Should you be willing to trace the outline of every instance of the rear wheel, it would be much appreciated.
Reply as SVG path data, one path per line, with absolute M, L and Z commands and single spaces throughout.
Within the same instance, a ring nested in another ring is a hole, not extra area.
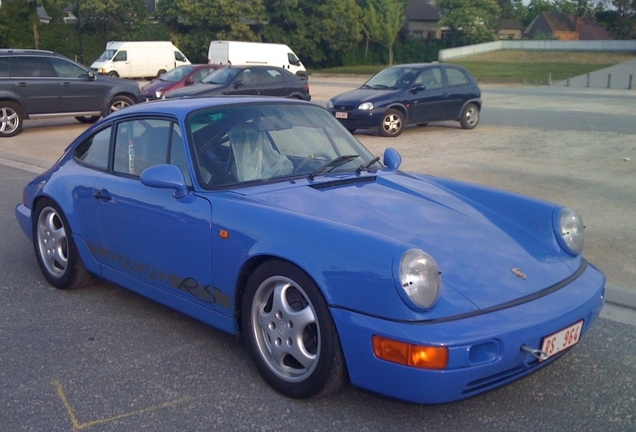
M 305 272 L 288 262 L 279 260 L 270 260 L 258 267 L 248 280 L 242 303 L 241 316 L 246 345 L 260 373 L 267 383 L 280 393 L 292 398 L 307 398 L 332 392 L 339 388 L 346 376 L 346 369 L 338 335 L 326 303 L 318 287 Z
M 385 112 L 379 131 L 382 136 L 389 137 L 397 137 L 403 132 L 405 124 L 404 123 L 404 115 L 400 111 L 393 109 L 389 109 Z
M 75 117 L 80 123 L 89 124 L 95 123 L 100 117 L 98 116 L 78 116 L 76 117 Z
M 76 248 L 68 222 L 58 206 L 52 200 L 39 200 L 33 212 L 34 218 L 34 247 L 39 266 L 44 276 L 50 284 L 59 289 L 68 289 L 77 288 L 88 285 L 92 282 L 92 277 L 85 267 Z
M 22 131 L 24 115 L 21 106 L 15 102 L 11 101 L 0 101 L 0 137 L 11 137 L 17 135 Z
M 479 121 L 480 114 L 479 109 L 477 105 L 472 103 L 468 103 L 463 109 L 459 119 L 460 124 L 463 129 L 474 129 L 477 125 Z

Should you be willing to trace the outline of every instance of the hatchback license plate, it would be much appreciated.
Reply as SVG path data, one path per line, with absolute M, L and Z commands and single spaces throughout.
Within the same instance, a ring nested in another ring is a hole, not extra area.
M 347 119 L 348 117 L 348 113 L 346 112 L 336 112 L 335 114 L 335 118 Z
M 581 320 L 576 323 L 560 331 L 543 338 L 541 347 L 541 351 L 545 352 L 550 357 L 562 351 L 575 345 L 579 342 L 584 321 Z

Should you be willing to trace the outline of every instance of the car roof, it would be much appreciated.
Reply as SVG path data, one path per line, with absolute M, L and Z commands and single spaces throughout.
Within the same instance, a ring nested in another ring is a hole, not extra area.
M 111 119 L 133 115 L 144 114 L 164 114 L 175 115 L 178 117 L 183 117 L 191 112 L 207 108 L 230 106 L 265 104 L 302 104 L 309 103 L 300 100 L 274 97 L 252 96 L 207 96 L 203 97 L 187 97 L 152 101 L 131 106 L 111 114 L 106 118 Z M 314 103 L 309 105 L 316 106 Z
M 56 55 L 60 55 L 51 51 L 44 50 L 28 49 L 22 49 L 6 48 L 2 48 L 4 49 L 0 49 L 0 54 L 23 54 Z

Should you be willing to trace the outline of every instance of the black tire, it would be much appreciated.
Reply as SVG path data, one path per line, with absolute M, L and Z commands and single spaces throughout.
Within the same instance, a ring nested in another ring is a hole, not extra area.
M 477 125 L 479 121 L 480 115 L 479 107 L 473 103 L 468 103 L 463 109 L 460 116 L 459 120 L 460 124 L 463 129 L 474 129 Z
M 107 74 L 111 77 L 119 77 L 119 74 L 115 71 L 111 71 Z
M 11 101 L 0 101 L 0 137 L 12 137 L 22 132 L 24 115 L 21 107 L 18 103 Z
M 382 122 L 379 129 L 380 135 L 387 137 L 396 137 L 400 135 L 403 131 L 405 126 L 405 122 L 404 115 L 400 111 L 393 109 L 388 109 L 385 113 L 382 119 Z
M 349 128 L 347 129 L 351 134 L 355 134 L 353 133 L 357 130 L 354 128 Z
M 109 107 L 109 113 L 115 112 L 127 107 L 135 104 L 134 100 L 127 96 L 122 95 L 118 95 L 113 98 L 110 102 Z
M 346 378 L 346 368 L 336 328 L 321 292 L 312 279 L 299 268 L 285 261 L 274 259 L 260 265 L 249 278 L 242 301 L 241 319 L 245 342 L 258 370 L 266 382 L 277 391 L 286 396 L 300 399 L 325 395 L 338 389 Z
M 96 122 L 99 120 L 100 116 L 79 116 L 75 117 L 80 123 L 87 124 L 91 124 Z
M 33 214 L 33 240 L 36 257 L 41 271 L 48 282 L 53 286 L 60 289 L 72 289 L 90 285 L 94 279 L 86 269 L 76 248 L 68 222 L 64 215 L 59 208 L 52 200 L 42 199 L 37 202 Z

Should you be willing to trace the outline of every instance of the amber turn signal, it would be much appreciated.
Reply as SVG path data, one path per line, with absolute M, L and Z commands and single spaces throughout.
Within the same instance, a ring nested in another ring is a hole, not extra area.
M 371 338 L 375 355 L 379 358 L 388 361 L 412 367 L 427 369 L 443 369 L 447 367 L 448 363 L 448 348 L 444 347 L 421 346 L 406 343 L 375 335 Z

